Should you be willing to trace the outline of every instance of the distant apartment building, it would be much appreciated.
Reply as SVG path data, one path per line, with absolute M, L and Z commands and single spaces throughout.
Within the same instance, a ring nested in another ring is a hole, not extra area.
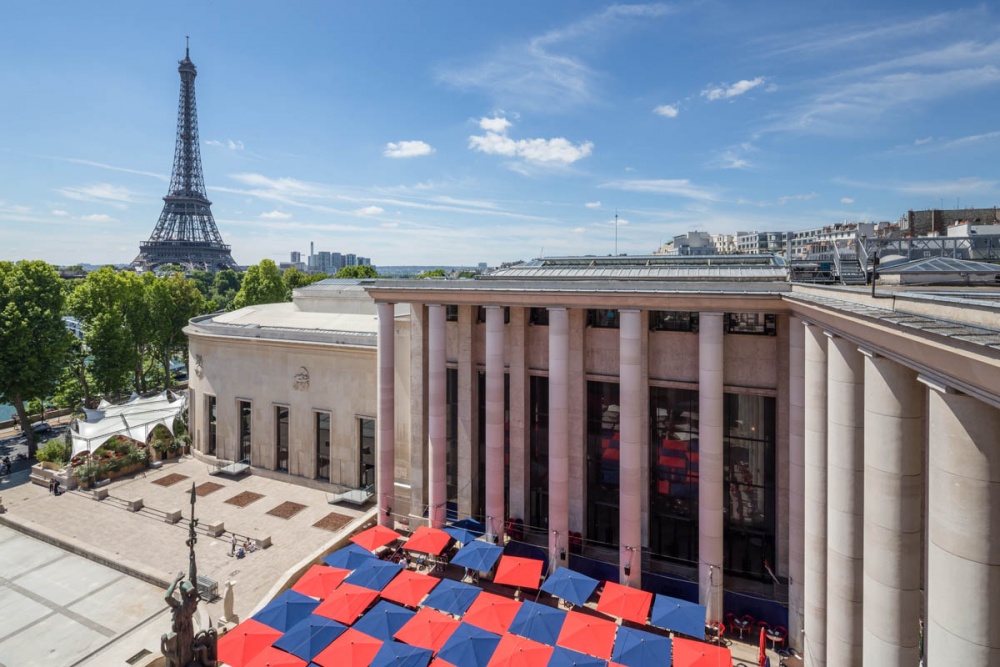
M 675 236 L 671 241 L 657 249 L 653 254 L 660 255 L 683 256 L 695 256 L 725 254 L 731 254 L 735 252 L 735 240 L 732 235 L 714 234 L 698 231 L 693 231 Z
M 347 266 L 371 266 L 371 258 L 360 256 L 353 253 L 345 253 L 330 251 L 314 252 L 314 244 L 310 243 L 310 253 L 304 263 L 301 252 L 295 251 L 291 253 L 290 262 L 281 264 L 282 269 L 294 266 L 307 273 L 323 273 L 333 275 Z
M 749 232 L 737 232 L 735 239 L 736 251 L 741 254 L 760 254 L 771 253 L 781 255 L 785 255 L 787 249 L 788 239 L 792 232 L 778 231 L 751 231 Z
M 926 236 L 935 233 L 945 234 L 948 228 L 958 223 L 966 222 L 974 224 L 989 225 L 1000 223 L 997 206 L 990 208 L 971 208 L 947 210 L 935 209 L 918 211 L 910 210 L 900 221 L 901 231 L 910 236 Z

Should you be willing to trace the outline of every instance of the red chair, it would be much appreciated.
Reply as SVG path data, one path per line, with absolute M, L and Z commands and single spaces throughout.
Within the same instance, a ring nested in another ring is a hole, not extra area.
M 772 643 L 772 649 L 777 649 L 779 646 L 783 648 L 787 638 L 787 629 L 783 626 L 778 625 L 765 631 L 766 638 Z
M 770 629 L 770 624 L 763 620 L 761 620 L 756 623 L 755 637 L 759 637 L 760 630 L 764 629 L 765 635 Z
M 731 612 L 724 613 L 724 622 L 727 627 L 731 628 L 735 627 L 735 614 Z
M 712 635 L 716 643 L 721 646 L 725 644 L 724 638 L 726 630 L 726 626 L 723 622 L 715 621 L 708 624 L 709 633 Z

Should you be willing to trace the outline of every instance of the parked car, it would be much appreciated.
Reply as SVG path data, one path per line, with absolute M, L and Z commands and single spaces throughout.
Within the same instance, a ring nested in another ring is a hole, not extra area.
M 49 423 L 44 421 L 40 421 L 32 424 L 32 429 L 35 434 L 38 435 L 51 433 L 53 429 Z

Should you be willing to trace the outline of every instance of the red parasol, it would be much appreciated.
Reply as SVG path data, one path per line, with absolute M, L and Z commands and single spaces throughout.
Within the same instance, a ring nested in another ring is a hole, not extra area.
M 653 599 L 652 594 L 646 591 L 621 585 L 608 581 L 605 585 L 597 606 L 597 611 L 613 616 L 643 624 L 647 622 L 649 610 Z
M 506 632 L 521 606 L 521 602 L 505 597 L 485 592 L 481 592 L 463 616 L 462 621 L 474 625 L 482 629 L 502 635 Z
M 494 583 L 502 584 L 538 590 L 543 564 L 541 560 L 503 555 L 500 560 L 497 571 L 493 579 Z
M 382 598 L 403 604 L 412 607 L 417 607 L 427 594 L 437 585 L 440 579 L 409 570 L 403 570 L 386 585 L 381 592 Z
M 378 640 L 352 628 L 349 628 L 313 659 L 313 663 L 322 667 L 367 667 L 383 645 L 382 641 Z
M 224 662 L 232 667 L 246 667 L 251 660 L 283 635 L 283 633 L 253 619 L 248 619 L 238 625 L 220 638 L 217 645 L 217 654 L 220 662 Z
M 725 647 L 675 636 L 672 640 L 673 667 L 729 667 L 733 664 L 730 649 Z
M 401 535 L 395 531 L 382 525 L 376 525 L 358 534 L 351 537 L 350 541 L 370 551 L 374 551 L 379 548 L 388 544 L 401 537 Z
M 251 661 L 246 664 L 246 667 L 307 667 L 307 661 L 301 659 L 296 656 L 271 646 L 266 648 L 255 656 Z
M 408 539 L 402 547 L 407 550 L 414 551 L 436 555 L 440 555 L 445 549 L 452 538 L 449 534 L 442 530 L 425 526 L 420 526 Z
M 427 667 L 456 667 L 448 662 L 440 658 L 433 658 Z
M 295 591 L 315 598 L 324 599 L 330 595 L 343 581 L 351 572 L 351 570 L 331 567 L 323 565 L 313 565 L 296 583 L 291 589 Z
M 346 625 L 351 625 L 368 607 L 378 596 L 378 592 L 348 583 L 343 583 L 324 600 L 312 613 L 338 621 Z
M 501 639 L 489 662 L 487 667 L 546 667 L 553 653 L 552 647 L 518 635 L 510 634 L 504 634 Z
M 766 652 L 766 640 L 765 629 L 762 625 L 760 629 L 759 646 L 758 663 L 759 667 L 765 667 L 767 661 Z
M 459 625 L 459 621 L 448 615 L 424 606 L 393 636 L 396 640 L 436 652 L 441 649 Z
M 568 611 L 557 641 L 557 645 L 607 660 L 611 657 L 618 626 L 613 622 L 587 614 L 575 611 Z

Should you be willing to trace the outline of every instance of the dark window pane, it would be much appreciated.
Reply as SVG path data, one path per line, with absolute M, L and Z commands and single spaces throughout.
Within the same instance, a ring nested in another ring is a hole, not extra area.
M 599 328 L 619 328 L 619 319 L 617 310 L 598 310 L 592 309 L 587 311 L 587 324 L 592 327 Z
M 529 323 L 538 326 L 548 326 L 549 322 L 549 312 L 547 308 L 530 308 L 529 315 Z
M 728 313 L 726 316 L 726 332 L 733 334 L 742 334 L 763 335 L 776 336 L 776 315 L 772 314 L 752 313 Z
M 458 305 L 446 305 L 446 321 L 451 322 L 458 322 Z
M 375 485 L 375 467 L 376 463 L 375 440 L 376 425 L 374 419 L 359 418 L 360 441 L 359 445 L 360 453 L 359 459 L 360 463 L 359 480 L 359 486 L 366 487 Z
M 239 460 L 249 463 L 251 455 L 251 443 L 252 407 L 250 402 L 246 401 L 239 401 Z
M 548 442 L 549 408 L 548 377 L 531 376 L 529 387 L 529 425 L 530 429 L 529 442 L 529 501 L 530 505 L 528 522 L 532 528 L 546 530 L 548 525 Z
M 587 505 L 587 541 L 618 546 L 619 508 L 620 412 L 619 385 L 615 383 L 597 382 L 587 382 L 587 450 L 588 472 Z
M 280 406 L 275 409 L 276 415 L 276 433 L 277 455 L 277 470 L 287 472 L 288 468 L 289 443 L 288 439 L 289 433 L 289 408 Z
M 317 469 L 316 478 L 328 481 L 330 477 L 330 414 L 317 412 L 315 420 L 316 424 L 316 443 Z
M 457 370 L 449 367 L 446 371 L 446 464 L 447 496 L 448 502 L 457 503 L 458 489 L 458 383 Z
M 208 432 L 208 441 L 207 446 L 209 455 L 215 456 L 217 451 L 217 402 L 215 396 L 207 396 Z
M 673 331 L 698 332 L 699 316 L 697 312 L 681 311 L 651 311 L 649 317 L 649 329 L 652 331 Z
M 650 419 L 651 423 L 650 444 L 650 549 L 653 554 L 684 562 L 698 562 L 698 509 L 699 459 L 698 436 L 699 429 L 698 394 L 696 390 L 650 387 Z

